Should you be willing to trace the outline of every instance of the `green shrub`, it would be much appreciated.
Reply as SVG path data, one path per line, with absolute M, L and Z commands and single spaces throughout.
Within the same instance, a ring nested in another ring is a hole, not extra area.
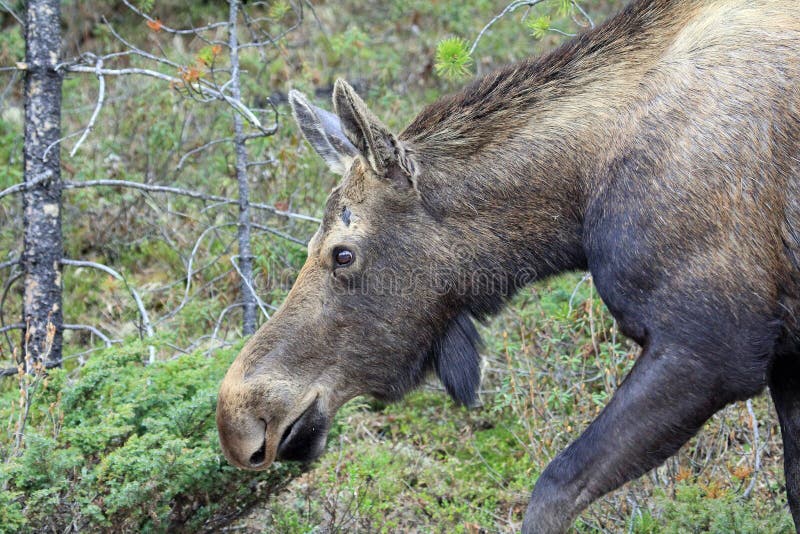
M 0 482 L 7 491 L 0 492 L 0 531 L 64 530 L 68 525 L 87 531 L 187 531 L 210 530 L 223 516 L 226 520 L 291 477 L 296 471 L 295 466 L 280 465 L 262 474 L 247 473 L 231 467 L 221 455 L 214 422 L 217 387 L 237 350 L 220 350 L 211 358 L 200 352 L 147 366 L 142 365 L 148 348 L 136 341 L 94 356 L 82 370 L 80 377 L 71 381 L 64 370 L 53 370 L 33 395 L 21 454 L 13 455 L 13 428 L 0 450 L 5 461 L 0 472 Z M 16 390 L 5 394 L 0 414 L 5 421 L 16 421 L 18 406 Z

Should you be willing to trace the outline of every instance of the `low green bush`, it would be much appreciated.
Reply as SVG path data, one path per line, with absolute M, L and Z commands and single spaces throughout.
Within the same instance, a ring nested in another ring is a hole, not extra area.
M 62 369 L 53 370 L 32 389 L 23 445 L 15 448 L 15 427 L 22 405 L 19 390 L 8 389 L 1 398 L 0 417 L 9 424 L 0 449 L 3 461 L 0 470 L 0 531 L 138 531 L 148 532 L 209 530 L 226 522 L 264 495 L 278 488 L 298 472 L 294 465 L 279 465 L 264 473 L 247 473 L 231 467 L 220 453 L 214 418 L 218 385 L 239 347 L 217 351 L 212 358 L 200 352 L 144 366 L 148 348 L 139 342 L 132 342 L 94 355 L 74 380 Z

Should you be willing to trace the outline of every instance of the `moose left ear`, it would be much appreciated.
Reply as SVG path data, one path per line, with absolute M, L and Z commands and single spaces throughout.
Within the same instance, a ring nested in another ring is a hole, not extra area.
M 433 347 L 433 361 L 436 373 L 448 393 L 457 403 L 469 407 L 478 406 L 478 392 L 481 377 L 479 348 L 481 343 L 480 337 L 468 313 L 464 312 L 454 319 L 443 336 Z
M 414 186 L 413 167 L 403 147 L 396 138 L 376 116 L 370 112 L 366 105 L 351 86 L 343 80 L 339 79 L 334 83 L 333 99 L 334 109 L 341 121 L 342 128 L 346 136 L 366 159 L 374 172 L 400 186 Z

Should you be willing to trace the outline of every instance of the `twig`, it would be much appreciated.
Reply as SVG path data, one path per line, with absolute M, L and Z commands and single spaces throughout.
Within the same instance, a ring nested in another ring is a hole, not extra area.
M 521 7 L 527 6 L 532 7 L 546 0 L 515 0 L 509 4 L 497 15 L 488 22 L 482 29 L 474 41 L 468 53 L 471 56 L 474 52 L 480 40 L 488 29 L 506 15 Z
M 15 274 L 12 274 L 8 280 L 4 284 L 2 295 L 0 295 L 0 327 L 4 327 L 5 317 L 5 301 L 12 286 L 18 280 L 24 275 L 24 272 L 20 271 Z M 8 330 L 2 330 L 11 351 L 12 353 L 14 350 L 14 346 L 8 334 Z
M 570 298 L 568 302 L 568 312 L 567 317 L 571 317 L 573 309 L 573 302 L 576 295 L 581 285 L 586 281 L 591 279 L 592 274 L 588 272 L 584 274 L 581 280 L 577 283 L 572 292 Z
M 77 72 L 108 76 L 141 75 L 156 78 L 169 83 L 176 87 L 185 87 L 190 88 L 205 96 L 224 101 L 244 116 L 253 127 L 265 133 L 271 133 L 274 128 L 265 128 L 251 110 L 240 101 L 236 100 L 220 91 L 212 88 L 200 82 L 189 83 L 179 78 L 149 69 L 138 68 L 98 69 L 90 66 L 75 64 L 77 65 L 64 65 L 64 69 L 69 72 Z M 148 54 L 147 57 L 155 57 Z
M 7 96 L 16 82 L 17 82 L 20 77 L 20 71 L 18 67 L 3 69 L 1 70 L 13 70 L 12 74 L 11 79 L 0 94 L 0 110 L 3 106 Z
M 8 195 L 22 192 L 49 179 L 53 174 L 49 171 L 41 174 L 28 182 L 22 182 L 9 187 L 0 192 L 0 199 Z
M 211 195 L 170 186 L 157 185 L 123 180 L 119 180 L 101 179 L 102 180 L 68 181 L 63 182 L 63 189 L 70 189 L 102 186 L 115 187 L 123 187 L 143 190 L 153 192 L 169 193 L 222 204 L 238 204 L 238 200 L 216 195 Z M 320 219 L 306 215 L 280 210 L 270 205 L 259 203 L 250 203 L 251 207 L 270 212 L 278 216 L 318 223 L 322 223 Z
M 93 130 L 100 111 L 104 104 L 105 98 L 105 79 L 101 72 L 103 64 L 103 58 L 98 58 L 96 65 L 96 75 L 98 79 L 99 85 L 97 104 L 96 105 L 88 123 L 81 136 L 70 152 L 70 157 L 74 157 L 77 151 L 86 138 Z
M 591 28 L 595 28 L 595 24 L 593 20 L 580 4 L 578 1 L 572 0 L 572 4 L 581 14 L 588 22 Z
M 515 0 L 509 4 L 497 15 L 493 18 L 482 28 L 469 50 L 468 54 L 471 56 L 474 52 L 479 42 L 488 29 L 505 16 L 521 7 L 532 7 L 546 0 Z M 591 28 L 594 28 L 594 23 L 592 19 L 580 5 L 577 1 L 572 0 L 571 3 L 587 20 Z M 550 28 L 550 31 L 570 37 L 576 36 L 574 34 L 570 34 L 554 28 Z
M 174 29 L 163 24 L 160 20 L 157 21 L 145 13 L 134 6 L 126 0 L 122 0 L 124 4 L 135 13 L 150 22 L 159 22 L 158 30 L 167 33 L 181 35 L 195 35 L 199 33 L 208 31 L 227 26 L 228 22 L 219 22 L 196 28 L 186 29 Z
M 176 170 L 181 170 L 187 158 L 199 152 L 216 145 L 219 144 L 233 141 L 233 138 L 227 137 L 226 138 L 218 139 L 211 141 L 200 146 L 190 150 L 183 155 L 180 159 L 176 167 Z
M 208 233 L 219 229 L 236 225 L 236 223 L 223 223 L 223 224 L 212 226 L 204 230 L 197 239 L 189 257 L 187 265 L 186 283 L 183 298 L 176 308 L 158 319 L 157 323 L 160 323 L 176 315 L 189 301 L 189 290 L 190 292 L 192 278 L 195 273 L 192 269 L 195 256 L 196 255 L 202 241 Z M 213 261 L 216 262 L 218 258 Z
M 106 347 L 111 347 L 113 341 L 107 336 L 94 326 L 81 324 L 63 324 L 62 327 L 65 330 L 81 331 L 82 330 L 90 331 L 91 333 L 95 335 L 103 341 Z
M 223 309 L 215 323 L 215 326 L 212 332 L 211 337 L 212 340 L 217 341 L 217 336 L 223 320 L 226 314 L 230 311 L 236 308 L 245 306 L 242 302 L 237 302 L 230 305 Z
M 746 400 L 746 407 L 751 419 L 753 430 L 753 448 L 755 456 L 755 463 L 752 477 L 748 486 L 741 498 L 748 499 L 754 488 L 761 466 L 761 453 L 759 443 L 760 439 L 758 421 L 754 412 L 751 399 Z
M 307 242 L 280 231 L 274 229 L 260 224 L 251 222 L 251 226 L 256 229 L 266 232 L 270 233 L 277 236 L 292 242 L 304 247 L 308 245 Z
M 0 263 L 0 270 L 18 265 L 20 261 L 19 258 L 15 258 L 17 259 L 10 260 Z
M 0 0 L 0 7 L 2 7 L 25 29 L 25 24 L 21 17 L 18 15 L 16 13 L 4 0 Z
M 240 257 L 237 255 L 233 255 L 235 256 L 231 256 L 230 260 L 233 266 L 251 293 L 266 319 L 269 320 L 271 315 L 266 311 L 265 307 L 265 303 L 259 297 L 251 284 L 249 280 L 244 277 L 236 261 Z
M 0 333 L 3 333 L 12 330 L 16 330 L 23 329 L 25 328 L 25 324 L 21 323 L 17 323 L 13 324 L 7 325 L 0 327 Z
M 130 285 L 125 277 L 115 270 L 100 263 L 67 259 L 61 259 L 62 265 L 67 265 L 83 267 L 88 267 L 100 270 L 110 275 L 114 278 L 123 282 L 135 301 L 139 312 L 142 324 L 148 337 L 153 337 L 154 331 L 148 315 L 143 303 L 137 291 Z

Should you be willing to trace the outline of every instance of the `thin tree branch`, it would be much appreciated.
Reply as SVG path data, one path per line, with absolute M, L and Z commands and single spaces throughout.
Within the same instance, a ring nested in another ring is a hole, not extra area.
M 0 270 L 5 268 L 12 267 L 19 264 L 20 260 L 19 258 L 15 258 L 17 259 L 10 260 L 0 263 Z
M 53 174 L 50 172 L 44 172 L 28 182 L 22 182 L 11 186 L 1 191 L 0 192 L 0 199 L 8 195 L 22 192 L 49 179 Z
M 100 263 L 67 259 L 61 259 L 62 265 L 67 265 L 83 267 L 88 267 L 100 270 L 107 273 L 117 280 L 122 281 L 132 296 L 138 308 L 142 324 L 148 337 L 154 336 L 154 331 L 148 315 L 143 303 L 137 291 L 130 285 L 125 277 L 115 270 Z
M 283 232 L 274 229 L 257 223 L 251 223 L 251 226 L 256 229 L 272 234 L 297 244 L 304 247 L 308 245 L 308 242 L 301 240 Z
M 97 104 L 96 105 L 88 123 L 81 136 L 70 152 L 70 157 L 74 157 L 81 145 L 87 137 L 93 130 L 99 113 L 103 106 L 105 101 L 105 79 L 101 72 L 103 65 L 103 61 L 101 57 L 96 64 L 96 74 L 99 84 Z
M 17 330 L 26 328 L 24 323 L 16 323 L 14 324 L 7 325 L 0 327 L 0 333 L 4 333 L 11 330 Z
M 192 270 L 193 261 L 202 241 L 208 233 L 226 227 L 235 226 L 237 223 L 223 223 L 223 224 L 212 226 L 204 230 L 197 239 L 190 255 L 187 266 L 186 285 L 185 285 L 183 298 L 177 307 L 162 317 L 159 318 L 157 322 L 160 323 L 174 316 L 185 306 L 189 299 L 189 292 L 191 287 L 191 283 L 194 272 Z
M 527 6 L 532 7 L 546 0 L 515 0 L 509 4 L 497 15 L 493 18 L 482 28 L 469 50 L 469 55 L 472 55 L 481 39 L 489 28 L 505 16 L 519 8 Z
M 224 101 L 244 116 L 252 126 L 261 131 L 267 133 L 271 132 L 272 128 L 265 128 L 249 108 L 240 101 L 229 96 L 198 81 L 193 83 L 187 82 L 182 79 L 149 69 L 137 68 L 99 69 L 89 66 L 77 64 L 75 65 L 64 65 L 64 69 L 69 72 L 91 73 L 96 75 L 113 76 L 138 75 L 151 77 L 165 81 L 178 88 L 183 87 L 190 88 L 205 96 Z M 147 57 L 155 57 L 148 54 Z
M 25 24 L 21 17 L 4 1 L 6 0 L 0 0 L 0 7 L 2 7 L 21 25 L 24 30 Z
M 580 4 L 580 3 L 575 0 L 572 0 L 572 4 L 581 14 L 586 20 L 589 24 L 590 28 L 594 28 L 595 24 L 593 20 Z
M 106 347 L 110 347 L 114 341 L 104 334 L 98 329 L 95 327 L 90 325 L 76 324 L 63 324 L 62 327 L 64 330 L 68 330 L 79 331 L 84 330 L 89 331 L 103 341 Z
M 183 35 L 195 35 L 199 33 L 208 31 L 227 26 L 229 22 L 219 22 L 210 24 L 196 28 L 184 29 L 174 29 L 165 25 L 159 20 L 154 19 L 134 6 L 126 0 L 122 0 L 124 4 L 135 13 L 148 21 L 153 23 L 158 22 L 159 24 L 159 31 L 172 34 Z
M 230 305 L 223 309 L 215 323 L 215 326 L 213 330 L 211 335 L 211 339 L 216 341 L 218 339 L 217 336 L 223 320 L 226 314 L 230 311 L 236 308 L 245 306 L 242 302 L 237 302 Z
M 9 292 L 14 283 L 24 275 L 24 271 L 20 271 L 15 274 L 12 274 L 9 279 L 8 278 L 4 285 L 2 295 L 0 295 L 0 327 L 5 327 L 5 302 Z M 6 338 L 10 351 L 13 352 L 14 348 L 14 345 L 9 336 L 7 330 L 4 330 L 3 333 Z
M 745 499 L 749 498 L 756 484 L 758 474 L 761 468 L 761 453 L 759 441 L 760 441 L 758 421 L 754 412 L 751 399 L 746 400 L 746 407 L 751 419 L 753 434 L 753 448 L 755 457 L 752 477 L 748 486 L 742 496 Z
M 233 255 L 235 256 L 231 256 L 230 260 L 235 269 L 251 293 L 262 312 L 267 320 L 271 319 L 270 318 L 270 314 L 266 311 L 266 305 L 260 298 L 257 294 L 249 280 L 244 277 L 236 261 L 240 257 L 237 255 Z
M 190 150 L 183 155 L 180 159 L 176 167 L 178 171 L 182 169 L 186 159 L 195 154 L 218 144 L 229 142 L 231 142 L 235 139 L 228 137 L 224 138 L 213 140 L 193 149 Z
M 238 201 L 227 197 L 202 193 L 176 187 L 141 183 L 137 182 L 121 180 L 103 179 L 99 180 L 75 181 L 67 181 L 63 182 L 64 189 L 68 189 L 103 186 L 114 187 L 123 187 L 144 190 L 142 191 L 154 192 L 169 193 L 222 204 L 238 204 Z M 320 219 L 306 215 L 285 211 L 266 204 L 258 203 L 250 203 L 251 207 L 269 212 L 279 216 L 317 223 L 321 223 Z

